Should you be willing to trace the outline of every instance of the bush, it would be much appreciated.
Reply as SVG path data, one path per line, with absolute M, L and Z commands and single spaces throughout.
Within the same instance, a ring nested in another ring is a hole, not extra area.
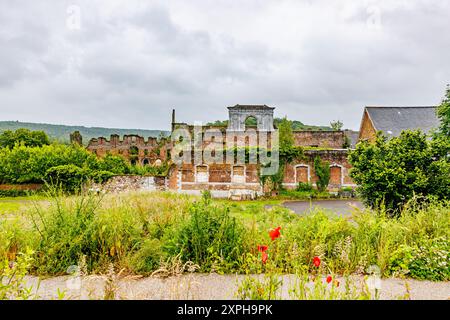
M 169 252 L 173 255 L 181 254 L 182 261 L 190 261 L 200 266 L 202 271 L 210 271 L 215 268 L 233 270 L 237 268 L 239 259 L 243 251 L 243 242 L 242 237 L 245 230 L 237 220 L 230 216 L 229 209 L 225 207 L 216 206 L 209 203 L 209 200 L 204 199 L 203 201 L 193 204 L 190 209 L 190 217 L 175 233 L 172 246 L 168 248 Z
M 26 190 L 11 189 L 9 190 L 0 190 L 0 198 L 5 197 L 23 197 L 31 195 L 35 193 L 36 193 L 36 191 Z
M 6 148 L 0 149 L 0 183 L 22 184 L 27 183 L 43 183 L 45 179 L 47 172 L 50 168 L 61 166 L 70 165 L 94 170 L 98 170 L 98 160 L 95 155 L 90 153 L 82 147 L 55 144 L 41 147 L 36 147 L 16 146 L 12 149 Z
M 39 297 L 35 294 L 33 294 L 33 287 L 27 287 L 27 283 L 25 278 L 32 264 L 34 251 L 28 249 L 24 252 L 20 252 L 14 260 L 15 261 L 9 261 L 5 259 L 0 259 L 0 300 L 23 300 L 36 299 Z
M 395 276 L 399 275 L 403 276 L 407 275 L 420 280 L 446 281 L 450 280 L 450 267 L 449 263 L 450 259 L 450 242 L 445 238 L 438 238 L 432 240 L 424 241 L 421 243 L 412 247 L 405 245 L 400 246 L 392 255 L 390 260 L 389 273 Z
M 90 179 L 96 183 L 103 183 L 107 181 L 112 178 L 115 174 L 111 172 L 107 171 L 91 171 L 88 177 Z
M 79 190 L 82 186 L 89 178 L 89 176 L 86 170 L 81 168 L 74 165 L 61 165 L 63 166 L 58 166 L 48 169 L 46 173 L 45 178 L 49 183 L 60 186 L 66 191 L 73 192 Z
M 130 173 L 130 169 L 128 164 L 127 162 L 123 157 L 119 156 L 115 156 L 108 154 L 103 158 L 99 160 L 99 170 L 104 171 L 110 172 L 117 175 L 121 175 Z
M 0 148 L 8 148 L 12 149 L 15 145 L 19 145 L 21 144 L 28 147 L 40 147 L 44 145 L 49 145 L 50 143 L 49 139 L 47 135 L 44 131 L 29 131 L 31 130 L 21 128 L 15 131 L 6 130 L 0 134 Z
M 314 190 L 313 186 L 309 183 L 305 183 L 299 182 L 297 187 L 296 190 L 296 191 L 307 192 L 313 192 Z
M 374 208 L 384 206 L 389 210 L 391 215 L 397 215 L 403 205 L 415 196 L 423 196 L 423 199 L 435 196 L 439 199 L 450 199 L 450 162 L 447 156 L 450 144 L 448 139 L 436 139 L 429 141 L 426 135 L 419 130 L 415 131 L 402 131 L 400 136 L 389 140 L 379 133 L 375 145 L 365 141 L 358 143 L 355 150 L 350 153 L 349 160 L 353 167 L 350 172 L 351 177 L 359 186 L 358 191 L 367 206 Z

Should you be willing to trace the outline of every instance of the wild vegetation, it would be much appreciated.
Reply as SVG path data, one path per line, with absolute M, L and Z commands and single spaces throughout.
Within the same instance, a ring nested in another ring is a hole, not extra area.
M 231 203 L 227 201 L 213 201 L 207 194 L 202 198 L 160 192 L 121 195 L 117 196 L 85 195 L 66 197 L 55 193 L 49 202 L 37 203 L 21 213 L 4 216 L 0 221 L 0 257 L 7 261 L 15 261 L 19 255 L 31 249 L 34 253 L 30 273 L 40 275 L 58 275 L 66 273 L 67 268 L 84 260 L 90 273 L 104 272 L 112 264 L 116 270 L 123 270 L 130 274 L 150 275 L 161 268 L 170 269 L 170 264 L 178 258 L 183 263 L 198 265 L 201 272 L 233 273 L 249 274 L 264 273 L 268 265 L 279 274 L 286 273 L 313 272 L 312 262 L 315 256 L 321 259 L 324 268 L 331 274 L 347 275 L 356 273 L 365 274 L 371 265 L 377 265 L 384 276 L 400 276 L 443 281 L 450 279 L 449 210 L 449 201 L 418 204 L 414 201 L 408 204 L 397 218 L 392 219 L 383 211 L 355 211 L 351 218 L 345 218 L 319 210 L 303 216 L 299 216 L 282 207 L 276 206 L 271 209 L 265 209 L 264 202 L 248 203 Z M 261 246 L 267 246 L 265 262 L 261 260 Z M 271 230 L 278 230 L 277 241 L 273 243 Z

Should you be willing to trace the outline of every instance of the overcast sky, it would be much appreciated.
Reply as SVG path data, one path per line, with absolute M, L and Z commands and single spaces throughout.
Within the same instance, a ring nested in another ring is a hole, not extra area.
M 286 1 L 228 0 L 122 1 L 0 0 L 0 119 L 75 125 L 154 129 L 170 129 L 171 108 L 177 109 L 177 120 L 181 122 L 208 121 L 227 118 L 227 106 L 238 104 L 265 104 L 276 107 L 276 116 L 285 116 L 310 124 L 328 125 L 330 121 L 340 119 L 347 128 L 358 129 L 364 105 L 434 105 L 439 103 L 450 80 L 450 0 L 363 1 Z

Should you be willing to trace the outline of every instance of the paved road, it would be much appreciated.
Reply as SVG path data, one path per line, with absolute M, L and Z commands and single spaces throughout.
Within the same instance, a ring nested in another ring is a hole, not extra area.
M 117 286 L 116 299 L 132 299 L 141 300 L 160 299 L 213 300 L 236 299 L 237 285 L 246 278 L 242 275 L 192 274 L 162 279 L 153 277 L 136 279 L 128 278 L 120 279 L 115 283 Z M 89 276 L 78 279 L 73 277 L 61 277 L 41 279 L 39 287 L 37 278 L 33 277 L 26 277 L 27 286 L 33 286 L 33 293 L 39 288 L 37 292 L 41 299 L 56 299 L 58 290 L 66 292 L 65 299 L 102 299 L 105 285 L 105 277 L 99 276 Z M 406 280 L 389 278 L 381 280 L 381 299 L 396 299 L 406 294 L 405 281 L 409 284 L 411 299 L 425 300 L 430 299 L 445 300 L 450 298 L 450 286 L 448 282 L 419 281 L 410 279 Z M 282 299 L 295 299 L 288 292 L 295 284 L 298 279 L 293 275 L 282 275 Z M 358 291 L 362 290 L 365 279 L 361 276 L 352 276 L 351 281 Z M 338 278 L 342 285 L 336 290 L 344 292 L 346 279 Z M 262 279 L 263 275 L 253 275 L 253 277 Z M 312 283 L 308 283 L 308 287 L 312 288 Z
M 316 208 L 322 208 L 333 212 L 340 215 L 350 215 L 355 206 L 356 207 L 362 209 L 364 208 L 363 204 L 359 201 L 355 200 L 337 200 L 316 200 L 311 202 L 307 201 L 288 201 L 283 203 L 283 206 L 290 209 L 296 213 L 299 214 L 307 213 Z

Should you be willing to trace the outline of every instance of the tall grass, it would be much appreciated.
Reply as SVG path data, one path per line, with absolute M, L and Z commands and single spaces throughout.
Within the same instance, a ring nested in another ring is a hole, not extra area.
M 264 273 L 267 267 L 261 261 L 258 245 L 268 245 L 269 264 L 280 273 L 310 272 L 312 258 L 318 256 L 322 259 L 324 272 L 339 274 L 365 273 L 369 267 L 376 265 L 384 276 L 407 276 L 421 279 L 450 280 L 450 233 L 450 202 L 433 202 L 421 205 L 411 202 L 398 218 L 390 218 L 383 212 L 377 212 L 356 210 L 351 217 L 342 217 L 317 209 L 309 214 L 300 216 L 278 206 L 268 209 L 258 202 L 230 205 L 226 202 L 217 202 L 178 194 L 155 192 L 104 196 L 90 194 L 68 197 L 55 193 L 49 203 L 37 203 L 25 213 L 12 218 L 0 219 L 0 258 L 12 261 L 29 246 L 35 253 L 32 270 L 35 274 L 56 275 L 65 273 L 68 267 L 79 264 L 81 258 L 85 259 L 89 273 L 105 273 L 112 263 L 115 270 L 127 273 L 148 275 L 162 268 L 168 269 L 167 262 L 181 259 L 182 264 L 189 262 L 198 266 L 201 272 L 238 273 Z M 281 226 L 281 236 L 274 245 L 268 235 L 269 230 Z

